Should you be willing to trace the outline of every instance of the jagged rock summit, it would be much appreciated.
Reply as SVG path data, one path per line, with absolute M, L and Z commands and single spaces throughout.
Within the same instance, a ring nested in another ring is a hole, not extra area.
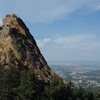
M 30 69 L 28 68 L 32 69 L 33 72 L 37 78 L 38 79 L 46 82 L 50 82 L 54 78 L 56 74 L 52 72 L 52 71 L 49 67 L 46 61 L 42 55 L 36 43 L 36 42 L 33 37 L 30 33 L 28 29 L 22 20 L 14 14 L 12 15 L 7 15 L 3 20 L 3 25 L 4 26 L 0 27 L 0 64 L 4 66 L 5 68 L 14 67 L 20 67 L 22 70 L 23 68 Z

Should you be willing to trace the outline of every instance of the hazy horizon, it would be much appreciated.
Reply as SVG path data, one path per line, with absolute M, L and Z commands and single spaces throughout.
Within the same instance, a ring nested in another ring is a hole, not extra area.
M 74 61 L 76 60 L 72 61 L 73 60 L 69 61 L 47 61 L 49 65 L 50 64 L 100 64 L 100 60 L 96 61 Z

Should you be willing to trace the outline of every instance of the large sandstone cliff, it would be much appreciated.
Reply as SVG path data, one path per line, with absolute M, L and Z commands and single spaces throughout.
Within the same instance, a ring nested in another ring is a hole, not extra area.
M 47 82 L 53 81 L 51 80 L 54 79 L 55 75 L 57 78 L 57 75 L 53 72 L 52 71 L 49 67 L 46 61 L 42 55 L 36 43 L 36 42 L 33 37 L 30 33 L 29 30 L 24 23 L 20 18 L 13 14 L 14 15 L 7 15 L 3 20 L 3 25 L 4 26 L 0 27 L 0 64 L 4 66 L 5 68 L 14 67 L 20 67 L 20 69 L 31 69 L 35 75 L 37 79 Z

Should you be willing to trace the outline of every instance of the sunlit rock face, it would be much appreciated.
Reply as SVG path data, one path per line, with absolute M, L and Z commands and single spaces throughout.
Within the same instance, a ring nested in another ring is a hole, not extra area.
M 4 66 L 6 68 L 13 67 L 17 67 L 21 69 L 31 69 L 37 78 L 37 79 L 42 80 L 46 82 L 49 82 L 53 80 L 56 75 L 56 74 L 52 72 L 52 71 L 49 67 L 46 61 L 42 55 L 37 45 L 35 40 L 31 34 L 30 34 L 29 30 L 24 23 L 20 18 L 13 14 L 14 15 L 7 15 L 3 20 L 3 25 L 4 26 L 0 27 L 0 64 Z

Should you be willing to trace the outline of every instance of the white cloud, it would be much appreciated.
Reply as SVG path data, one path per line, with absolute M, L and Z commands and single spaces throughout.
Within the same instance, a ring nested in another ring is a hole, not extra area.
M 0 27 L 2 24 L 2 19 L 0 19 Z
M 94 35 L 89 35 L 83 34 L 85 35 L 75 35 L 64 37 L 53 39 L 49 39 L 51 38 L 47 39 L 39 40 L 37 42 L 43 54 L 47 60 L 65 61 L 69 60 L 67 61 L 72 60 L 70 61 L 75 60 L 96 60 L 100 59 L 100 41 L 96 39 L 98 39 L 98 36 Z
M 1 0 L 0 3 L 0 11 L 2 16 L 3 14 L 3 16 L 8 13 L 15 13 L 22 17 L 23 18 L 27 21 L 34 22 L 38 22 L 47 23 L 52 22 L 56 20 L 61 19 L 65 17 L 75 11 L 84 7 L 85 8 L 88 10 L 93 9 L 97 9 L 97 8 L 99 9 L 100 4 L 100 0 L 15 0 L 17 1 L 13 0 Z
M 52 40 L 48 38 L 45 39 L 41 40 L 36 40 L 37 44 L 40 48 L 43 48 L 45 44 L 46 45 Z
M 85 50 L 90 49 L 98 48 L 99 47 L 100 49 L 100 41 L 93 41 L 95 42 L 83 43 L 82 47 L 83 45 L 83 49 L 87 49 Z
M 84 43 L 88 43 L 89 41 L 89 43 L 95 38 L 97 37 L 94 35 L 72 35 L 74 36 L 62 37 L 57 39 L 53 42 L 63 45 L 64 47 L 68 46 L 72 48 L 75 48 L 76 45 L 76 47 L 84 44 Z
M 83 40 L 88 38 L 90 36 L 86 36 L 82 35 L 84 36 L 77 35 L 79 36 L 74 36 L 62 37 L 55 40 L 56 43 L 61 43 L 59 44 L 68 43 L 68 44 L 71 43 L 76 43 L 80 41 L 84 41 Z
M 100 47 L 100 41 L 98 42 L 97 43 L 96 38 L 99 36 L 93 35 L 73 35 L 71 36 L 63 37 L 55 39 L 49 39 L 37 40 L 37 43 L 39 47 L 44 48 L 48 46 L 50 48 L 56 48 L 57 49 L 61 48 L 64 49 L 62 48 L 67 49 L 76 49 L 74 48 L 82 49 L 86 50 L 89 49 L 96 47 Z

